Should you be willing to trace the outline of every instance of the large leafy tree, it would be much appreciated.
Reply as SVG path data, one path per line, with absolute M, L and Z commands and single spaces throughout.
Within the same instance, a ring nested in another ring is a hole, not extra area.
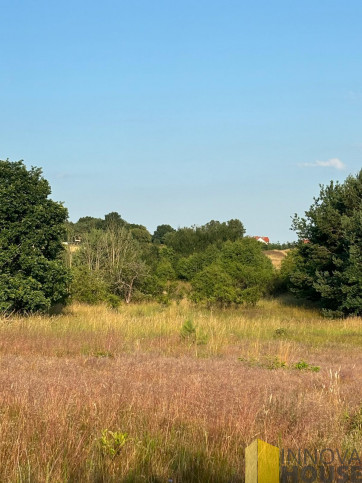
M 75 257 L 75 270 L 76 276 L 73 285 L 73 292 L 75 297 L 85 301 L 96 300 L 96 293 L 89 297 L 84 296 L 85 291 L 79 278 L 83 279 L 87 270 L 87 279 L 93 279 L 96 287 L 101 286 L 111 294 L 121 296 L 129 304 L 135 290 L 141 282 L 148 274 L 148 268 L 146 264 L 142 259 L 142 255 L 140 245 L 133 237 L 131 231 L 124 227 L 113 224 L 106 231 L 98 230 L 93 230 L 83 236 L 82 243 L 80 248 Z M 96 292 L 100 295 L 102 291 L 97 289 Z
M 165 236 L 169 233 L 175 232 L 175 229 L 170 226 L 171 225 L 165 224 L 161 224 L 163 225 L 158 225 L 152 237 L 152 239 L 153 243 L 160 244 L 164 244 L 165 242 Z
M 274 270 L 271 261 L 264 254 L 260 243 L 253 239 L 249 238 L 245 238 L 234 242 L 228 241 L 224 243 L 217 257 L 194 276 L 191 281 L 193 291 L 191 297 L 195 302 L 204 301 L 210 304 L 216 303 L 222 305 L 247 303 L 246 304 L 254 305 L 269 289 L 274 276 Z
M 319 302 L 326 312 L 337 315 L 362 314 L 362 170 L 355 176 L 350 176 L 341 184 L 332 182 L 326 186 L 321 186 L 319 197 L 314 199 L 314 202 L 303 218 L 299 218 L 296 214 L 293 223 L 293 227 L 297 232 L 301 241 L 297 249 L 294 270 L 290 277 L 293 291 L 300 295 Z
M 51 192 L 49 184 L 42 176 L 41 169 L 32 167 L 29 171 L 22 161 L 13 162 L 7 161 L 0 161 L 0 312 L 32 312 L 40 310 L 47 310 L 56 304 L 65 302 L 68 294 L 67 288 L 69 276 L 62 259 L 62 239 L 64 232 L 64 223 L 67 217 L 67 209 L 61 204 L 48 198 Z

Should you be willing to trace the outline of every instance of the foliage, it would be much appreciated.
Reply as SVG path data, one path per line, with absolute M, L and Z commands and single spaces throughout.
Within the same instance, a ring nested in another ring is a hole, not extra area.
M 95 271 L 90 270 L 88 266 L 84 265 L 73 267 L 73 278 L 71 286 L 71 293 L 73 298 L 78 301 L 90 304 L 96 304 L 100 302 L 106 301 L 109 291 L 107 284 L 100 276 L 100 274 Z
M 287 337 L 288 333 L 288 330 L 285 328 L 282 327 L 275 329 L 274 333 L 274 337 L 277 338 L 283 338 Z
M 220 252 L 216 245 L 209 245 L 204 251 L 195 253 L 187 257 L 183 257 L 178 260 L 176 269 L 179 277 L 186 280 L 190 280 L 206 266 L 217 260 Z
M 283 368 L 285 368 L 287 367 L 287 363 L 279 358 L 278 356 L 274 356 L 276 357 L 271 357 L 267 358 L 266 364 L 266 368 L 270 369 L 271 370 Z
M 105 215 L 103 225 L 105 230 L 109 229 L 112 230 L 125 226 L 126 222 L 122 219 L 121 215 L 117 212 L 112 212 Z
M 75 242 L 75 240 L 82 241 L 83 236 L 94 230 L 108 231 L 108 229 L 112 230 L 123 227 L 127 227 L 128 229 L 139 228 L 147 231 L 142 225 L 131 225 L 124 220 L 118 212 L 110 212 L 103 217 L 105 219 L 88 216 L 82 217 L 76 222 L 66 222 L 67 242 Z
M 285 360 L 281 360 L 279 356 L 272 356 L 268 355 L 261 358 L 262 359 L 256 358 L 252 358 L 238 357 L 238 361 L 244 362 L 251 367 L 256 367 L 265 368 L 270 370 L 283 369 L 287 369 L 287 364 Z
M 128 229 L 114 222 L 106 231 L 98 230 L 94 230 L 84 235 L 81 246 L 75 257 L 75 264 L 78 268 L 86 266 L 94 281 L 98 281 L 98 288 L 97 292 L 101 297 L 102 287 L 106 288 L 110 294 L 117 295 L 123 298 L 128 303 L 130 302 L 133 294 L 137 286 L 148 273 L 147 267 L 141 256 L 139 245 Z M 114 298 L 107 297 L 111 304 L 114 305 Z M 73 293 L 82 293 L 80 288 Z
M 273 243 L 269 243 L 267 244 L 261 243 L 263 250 L 284 250 L 294 248 L 297 244 L 297 242 L 286 242 L 284 243 L 277 242 Z
M 32 312 L 49 310 L 54 304 L 65 304 L 68 294 L 69 274 L 62 261 L 64 225 L 67 215 L 67 210 L 63 205 L 48 198 L 51 192 L 49 184 L 42 176 L 41 169 L 33 167 L 28 170 L 22 161 L 13 162 L 0 160 L 0 311 Z
M 159 262 L 155 271 L 155 274 L 159 281 L 164 282 L 175 280 L 176 276 L 175 272 L 170 261 L 166 259 L 161 259 L 161 261 Z
M 182 339 L 187 342 L 191 342 L 193 344 L 199 345 L 203 345 L 207 343 L 208 339 L 208 335 L 204 332 L 196 327 L 196 326 L 191 319 L 187 319 L 181 328 L 180 334 Z
M 194 324 L 191 319 L 187 319 L 183 325 L 181 329 L 181 337 L 184 339 L 196 338 L 196 328 Z
M 328 186 L 321 186 L 319 197 L 315 199 L 313 204 L 305 214 L 305 218 L 294 217 L 293 227 L 298 233 L 300 240 L 307 240 L 307 243 L 300 242 L 297 249 L 298 253 L 295 259 L 295 269 L 290 277 L 293 292 L 300 296 L 319 301 L 326 314 L 330 313 L 336 315 L 347 314 L 362 315 L 362 170 L 354 177 L 349 175 L 343 184 L 331 182 Z
M 82 233 L 79 252 L 73 257 L 76 267 L 87 265 L 90 272 L 97 272 L 96 280 L 103 280 L 107 293 L 123 297 L 128 303 L 136 292 L 140 299 L 153 298 L 168 305 L 173 299 L 178 301 L 190 292 L 190 286 L 186 282 L 191 282 L 193 287 L 192 300 L 196 302 L 205 301 L 210 304 L 228 305 L 234 303 L 255 305 L 262 295 L 268 291 L 271 280 L 276 277 L 272 270 L 270 261 L 262 253 L 263 246 L 254 240 L 243 239 L 244 231 L 243 224 L 238 220 L 230 220 L 226 222 L 212 221 L 200 227 L 183 228 L 175 230 L 169 225 L 159 225 L 152 237 L 144 226 L 126 223 L 117 212 L 105 215 L 105 221 L 88 217 L 73 225 L 88 224 L 90 230 Z M 83 291 L 79 286 L 72 291 L 79 300 L 105 299 L 98 289 L 93 292 L 86 286 Z M 240 253 L 232 253 L 239 245 L 231 245 L 240 242 L 243 247 Z M 136 275 L 133 279 L 132 273 Z
M 320 371 L 320 367 L 318 366 L 314 366 L 308 363 L 303 360 L 299 361 L 300 362 L 295 363 L 293 367 L 298 370 L 305 370 L 314 372 L 318 372 Z
M 169 225 L 167 224 L 163 224 L 158 226 L 157 227 L 152 237 L 152 242 L 158 244 L 164 244 L 166 235 L 175 231 L 176 230 Z
M 176 231 L 169 225 L 159 225 L 152 236 L 144 226 L 127 223 L 116 211 L 105 215 L 104 220 L 91 217 L 83 217 L 76 223 L 66 223 L 68 241 L 77 243 L 79 249 L 68 250 L 67 264 L 74 268 L 75 280 L 72 289 L 73 297 L 81 301 L 88 300 L 92 302 L 108 300 L 105 294 L 120 296 L 128 303 L 136 292 L 139 299 L 154 297 L 163 303 L 170 303 L 171 299 L 180 300 L 190 288 L 181 286 L 178 281 L 190 281 L 200 272 L 219 258 L 221 248 L 226 241 L 240 240 L 244 233 L 244 227 L 238 219 L 225 222 L 212 221 L 201 227 L 182 228 Z M 244 292 L 244 296 L 252 304 L 260 296 L 254 289 Z M 81 288 L 77 277 L 82 275 L 79 268 L 88 266 L 88 272 L 84 272 L 85 286 Z M 94 291 L 90 285 L 92 279 L 95 283 Z
M 269 356 L 271 355 L 260 358 L 251 358 L 239 357 L 238 360 L 246 363 L 252 367 L 258 367 L 265 368 L 270 370 L 281 369 L 295 369 L 301 371 L 319 372 L 321 367 L 310 364 L 303 360 L 297 362 L 291 365 L 287 365 L 289 364 L 278 356 Z
M 243 237 L 245 230 L 243 225 L 240 220 L 234 219 L 227 222 L 221 222 L 212 220 L 208 223 L 200 227 L 194 226 L 190 228 L 181 228 L 176 231 L 170 232 L 165 235 L 165 243 L 174 249 L 176 253 L 182 256 L 188 256 L 196 252 L 202 251 L 212 244 L 216 244 L 220 247 L 225 241 L 236 241 Z
M 244 239 L 234 242 L 229 241 L 223 244 L 217 259 L 198 273 L 191 281 L 193 289 L 192 298 L 195 302 L 204 301 L 210 304 L 229 305 L 233 303 L 240 304 L 255 305 L 262 295 L 266 293 L 273 280 L 274 272 L 271 261 L 263 254 L 260 244 L 255 239 Z
M 66 235 L 66 242 L 73 243 L 77 240 L 81 239 L 84 234 L 89 232 L 92 230 L 99 230 L 103 229 L 104 224 L 104 220 L 99 218 L 95 218 L 90 216 L 85 216 L 87 217 L 82 217 L 75 223 L 68 221 L 65 223 Z
M 348 414 L 348 412 L 345 416 L 345 419 L 347 423 L 349 431 L 351 432 L 355 432 L 359 434 L 359 436 L 362 436 L 362 406 L 361 406 L 352 414 Z
M 114 357 L 112 353 L 112 352 L 105 350 L 96 350 L 92 355 L 97 358 L 112 358 Z
M 292 248 L 283 259 L 281 262 L 280 268 L 277 272 L 274 280 L 273 295 L 279 295 L 285 293 L 290 290 L 291 284 L 291 277 L 295 272 L 299 255 L 298 250 Z
M 224 271 L 221 265 L 217 262 L 216 262 L 206 267 L 192 279 L 192 285 L 191 300 L 197 303 L 205 301 L 209 304 L 229 305 L 232 303 L 241 303 L 241 299 L 238 296 L 232 277 Z
M 128 439 L 128 434 L 118 431 L 111 431 L 106 429 L 102 431 L 102 436 L 99 438 L 98 443 L 101 453 L 106 456 L 113 458 L 120 454 L 121 451 Z
M 146 228 L 146 227 L 140 225 L 130 229 L 131 232 L 134 239 L 141 244 L 144 244 L 151 243 L 152 239 L 151 235 Z

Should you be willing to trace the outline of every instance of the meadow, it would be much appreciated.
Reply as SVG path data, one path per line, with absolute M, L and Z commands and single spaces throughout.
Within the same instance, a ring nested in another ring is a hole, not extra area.
M 103 306 L 70 305 L 61 316 L 8 317 L 0 320 L 0 482 L 242 482 L 244 478 L 244 450 L 256 437 L 284 448 L 334 448 L 362 452 L 362 329 L 361 318 L 325 319 L 315 309 L 302 307 L 286 297 L 275 300 L 262 300 L 256 307 L 221 310 L 196 307 L 184 301 L 167 306 L 156 304 L 123 305 L 116 311 Z

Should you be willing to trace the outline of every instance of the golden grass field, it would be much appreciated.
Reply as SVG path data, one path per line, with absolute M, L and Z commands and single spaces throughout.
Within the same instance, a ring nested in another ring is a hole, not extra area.
M 282 262 L 290 250 L 291 249 L 286 249 L 284 250 L 265 250 L 264 253 L 271 260 L 273 265 L 276 269 L 280 269 L 281 267 Z
M 0 482 L 242 482 L 244 473 L 244 448 L 256 438 L 287 448 L 335 448 L 362 451 L 362 411 L 361 395 L 362 379 L 362 331 L 361 318 L 331 320 L 322 318 L 315 310 L 302 308 L 281 299 L 263 301 L 251 309 L 208 310 L 194 307 L 185 302 L 165 307 L 155 304 L 121 306 L 118 312 L 102 306 L 71 305 L 63 315 L 48 317 L 8 318 L 0 321 L 0 429 Z M 187 319 L 192 321 L 196 332 L 181 330 Z

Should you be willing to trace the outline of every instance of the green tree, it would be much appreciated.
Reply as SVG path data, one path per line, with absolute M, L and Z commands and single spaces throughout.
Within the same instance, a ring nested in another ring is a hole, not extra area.
M 175 231 L 176 230 L 169 225 L 167 224 L 161 224 L 163 225 L 158 225 L 152 236 L 152 242 L 158 244 L 164 244 L 165 242 L 165 237 L 167 233 L 171 233 Z
M 119 227 L 125 226 L 126 224 L 125 220 L 122 219 L 121 215 L 117 212 L 111 212 L 107 214 L 106 214 L 104 218 L 104 225 L 105 229 L 113 229 Z
M 191 281 L 193 291 L 191 296 L 194 301 L 204 301 L 208 303 L 217 303 L 223 305 L 227 305 L 232 303 L 239 304 L 244 303 L 254 305 L 268 290 L 271 286 L 274 276 L 274 270 L 271 262 L 263 253 L 261 244 L 255 240 L 246 238 L 235 242 L 228 241 L 223 244 L 217 259 L 197 273 Z
M 228 305 L 232 303 L 236 303 L 240 302 L 237 295 L 232 278 L 223 269 L 219 263 L 215 262 L 209 266 L 205 267 L 202 271 L 197 274 L 192 281 L 192 288 L 191 299 L 195 302 L 206 302 L 210 304 Z
M 293 291 L 298 295 L 313 300 L 319 301 L 325 312 L 337 315 L 362 314 L 362 170 L 355 176 L 348 176 L 343 184 L 331 182 L 326 186 L 321 186 L 319 197 L 314 199 L 314 202 L 303 219 L 295 215 L 293 222 L 293 227 L 301 240 L 297 248 L 299 255 L 295 258 L 296 266 L 290 277 Z
M 86 266 L 91 275 L 95 274 L 97 280 L 103 281 L 109 293 L 115 295 L 122 297 L 128 303 L 130 302 L 135 290 L 139 284 L 148 274 L 148 268 L 146 264 L 142 259 L 142 254 L 138 243 L 127 228 L 114 224 L 105 231 L 99 230 L 93 230 L 84 236 L 79 250 L 74 258 L 75 267 L 82 267 Z M 73 292 L 75 296 L 80 292 L 75 283 L 73 283 Z
M 216 244 L 219 248 L 225 241 L 235 241 L 239 240 L 243 237 L 245 230 L 241 221 L 236 219 L 225 222 L 221 222 L 212 220 L 205 225 L 181 228 L 176 231 L 170 232 L 165 235 L 164 240 L 165 244 L 173 248 L 177 254 L 184 256 L 188 256 L 196 252 L 199 252 L 204 250 L 210 245 Z
M 33 167 L 28 170 L 22 161 L 13 162 L 7 161 L 0 161 L 0 311 L 32 312 L 40 310 L 44 311 L 49 309 L 56 304 L 65 304 L 68 294 L 69 271 L 65 268 L 62 258 L 63 246 L 64 226 L 67 216 L 67 210 L 63 205 L 48 198 L 51 192 L 49 184 L 42 176 L 41 169 Z
M 151 235 L 145 227 L 141 225 L 135 225 L 135 227 L 128 227 L 133 237 L 138 243 L 142 245 L 146 244 L 151 243 L 152 239 Z
M 245 303 L 253 305 L 265 294 L 271 289 L 275 274 L 274 268 L 270 259 L 264 255 L 261 243 L 251 238 L 247 238 L 234 242 L 227 241 L 221 249 L 220 262 L 225 272 L 231 276 L 236 289 L 237 297 L 235 301 L 239 303 Z
M 82 235 L 94 229 L 104 229 L 104 220 L 99 218 L 95 218 L 90 216 L 80 217 L 76 223 L 67 222 L 67 230 L 69 233 L 70 237 L 68 241 L 72 242 L 75 238 L 82 237 Z
M 188 257 L 184 257 L 179 259 L 177 265 L 177 270 L 178 274 L 181 279 L 190 280 L 205 267 L 209 265 L 219 257 L 220 251 L 216 245 L 210 245 L 203 251 L 194 253 Z

